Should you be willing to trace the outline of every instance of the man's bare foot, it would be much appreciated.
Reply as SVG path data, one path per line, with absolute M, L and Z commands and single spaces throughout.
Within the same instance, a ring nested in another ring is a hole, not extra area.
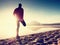
M 16 36 L 17 39 L 21 38 L 19 37 L 21 36 Z

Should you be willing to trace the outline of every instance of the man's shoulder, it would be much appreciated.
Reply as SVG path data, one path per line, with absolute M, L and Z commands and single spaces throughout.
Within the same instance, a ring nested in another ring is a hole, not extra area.
M 23 8 L 20 9 L 25 10 Z
M 16 11 L 18 8 L 15 8 Z
M 15 8 L 15 11 L 21 10 L 25 10 L 22 8 Z

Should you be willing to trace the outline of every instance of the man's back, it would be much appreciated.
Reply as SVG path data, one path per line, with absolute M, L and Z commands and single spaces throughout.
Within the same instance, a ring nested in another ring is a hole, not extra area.
M 14 15 L 19 19 L 23 19 L 23 15 L 24 13 L 23 8 L 16 8 L 14 11 Z

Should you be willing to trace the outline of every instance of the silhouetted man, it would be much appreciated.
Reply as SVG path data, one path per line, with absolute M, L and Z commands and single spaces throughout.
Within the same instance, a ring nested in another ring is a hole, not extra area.
M 26 26 L 26 24 L 23 18 L 24 14 L 24 11 L 22 7 L 22 6 L 21 2 L 18 7 L 18 8 L 15 9 L 13 13 L 15 17 L 16 15 L 17 21 L 17 37 L 20 35 L 18 34 L 20 25 L 19 22 L 20 22 L 24 25 L 22 26 Z

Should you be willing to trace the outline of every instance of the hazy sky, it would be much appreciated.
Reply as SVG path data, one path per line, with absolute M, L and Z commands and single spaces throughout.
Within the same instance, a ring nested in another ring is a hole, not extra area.
M 22 3 L 24 9 L 24 19 L 25 19 L 26 23 L 34 22 L 35 21 L 40 23 L 60 23 L 60 1 L 59 0 L 0 0 L 0 35 L 1 35 L 1 37 L 3 37 L 7 35 L 7 37 L 10 35 L 10 37 L 14 35 L 15 36 L 16 35 L 16 31 L 15 30 L 16 30 L 16 20 L 15 20 L 15 17 L 13 16 L 13 12 L 15 8 L 17 8 L 19 3 Z M 27 31 L 28 31 L 28 33 L 35 33 L 29 29 L 31 29 L 25 28 L 21 25 L 21 29 L 20 29 L 21 31 L 20 31 L 20 35 L 27 34 Z M 36 31 L 39 32 L 39 31 Z M 12 35 L 12 34 L 14 34 Z M 12 29 L 13 29 L 13 30 Z M 46 29 L 45 29 L 46 30 Z M 26 30 L 26 31 L 25 31 Z M 29 31 L 28 30 L 29 30 Z M 42 30 L 43 31 L 43 30 Z M 23 32 L 23 33 L 22 33 Z M 25 32 L 25 33 L 24 33 Z
M 11 12 L 12 15 L 14 9 L 19 6 L 17 5 L 21 2 L 25 11 L 25 18 L 26 20 L 30 19 L 34 20 L 35 21 L 39 21 L 41 23 L 51 23 L 60 22 L 59 19 L 60 21 L 60 1 L 58 0 L 0 0 L 0 9 L 1 11 L 0 12 L 4 13 L 9 13 L 7 15 Z M 5 11 L 6 12 L 4 12 L 4 11 Z M 7 11 L 8 11 L 9 12 L 7 12 Z M 28 18 L 29 19 L 27 19 L 27 18 Z M 31 21 L 32 20 L 30 20 L 30 21 Z

